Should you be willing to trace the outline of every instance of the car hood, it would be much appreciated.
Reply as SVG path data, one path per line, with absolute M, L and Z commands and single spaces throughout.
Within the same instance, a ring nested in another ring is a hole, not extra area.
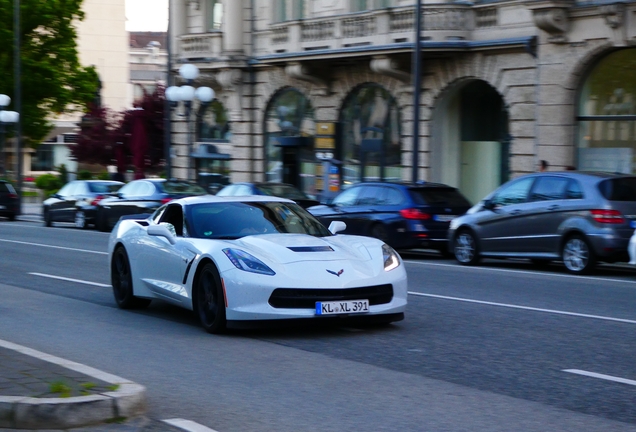
M 375 239 L 356 236 L 341 235 L 325 237 L 317 237 L 301 234 L 264 234 L 244 237 L 233 242 L 233 247 L 240 248 L 258 257 L 283 264 L 307 261 L 329 261 L 350 260 L 363 262 L 371 260 L 372 256 L 369 250 L 375 248 L 380 252 L 382 243 Z

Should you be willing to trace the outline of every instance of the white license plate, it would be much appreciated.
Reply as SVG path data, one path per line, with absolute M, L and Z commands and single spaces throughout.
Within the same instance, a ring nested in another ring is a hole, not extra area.
M 435 215 L 434 218 L 436 221 L 445 222 L 449 222 L 455 218 L 456 218 L 456 215 Z
M 321 302 L 316 302 L 316 315 L 325 315 L 348 314 L 369 312 L 369 301 L 366 299 L 362 300 L 337 301 Z

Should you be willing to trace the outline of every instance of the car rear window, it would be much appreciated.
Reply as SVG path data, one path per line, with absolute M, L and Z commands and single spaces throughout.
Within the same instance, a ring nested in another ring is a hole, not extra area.
M 0 193 L 5 193 L 10 192 L 8 188 L 6 183 L 1 183 L 0 181 Z
M 89 183 L 89 188 L 91 192 L 100 193 L 112 193 L 116 192 L 121 188 L 122 184 L 114 183 Z
M 157 186 L 164 192 L 170 194 L 202 195 L 207 194 L 206 190 L 200 186 L 196 184 L 185 182 L 181 182 L 168 181 L 161 183 L 157 183 Z
M 598 188 L 601 194 L 607 199 L 611 201 L 629 201 L 636 202 L 636 177 L 630 177 L 628 178 L 617 178 L 605 180 L 599 183 Z
M 409 191 L 415 203 L 419 205 L 440 205 L 462 207 L 470 207 L 471 205 L 469 201 L 456 189 L 452 188 L 422 188 L 418 189 L 410 189 Z

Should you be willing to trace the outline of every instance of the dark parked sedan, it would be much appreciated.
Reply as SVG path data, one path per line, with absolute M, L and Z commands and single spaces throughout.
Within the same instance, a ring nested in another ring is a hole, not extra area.
M 505 258 L 510 257 L 531 259 L 537 264 L 545 264 L 553 260 L 562 260 L 568 271 L 575 274 L 586 273 L 592 270 L 597 261 L 613 262 L 628 261 L 627 246 L 636 226 L 636 176 L 566 171 L 568 172 L 546 172 L 526 175 L 506 183 L 469 210 L 467 214 L 452 221 L 449 233 L 449 241 L 454 255 L 461 264 L 470 265 L 478 263 L 481 257 Z
M 122 182 L 103 180 L 76 180 L 68 183 L 61 188 L 58 192 L 47 199 L 43 203 L 43 213 L 45 225 L 49 227 L 55 222 L 73 222 L 77 228 L 86 229 L 90 224 L 94 224 L 96 212 L 96 207 L 99 201 L 116 192 L 123 186 Z
M 132 181 L 124 186 L 114 196 L 101 200 L 97 209 L 96 226 L 101 231 L 110 231 L 121 217 L 127 215 L 151 213 L 162 205 L 174 199 L 190 196 L 203 195 L 207 194 L 206 190 L 194 183 L 184 181 L 160 179 L 141 179 Z
M 447 231 L 450 221 L 459 215 L 464 214 L 472 205 L 456 188 L 436 183 L 408 184 L 384 182 L 367 182 L 353 185 L 336 196 L 330 204 L 311 207 L 307 210 L 327 226 L 333 221 L 340 220 L 346 223 L 347 227 L 344 233 L 371 236 L 381 239 L 396 249 L 415 248 L 437 248 L 442 254 L 447 255 Z
M 9 181 L 0 180 L 0 216 L 3 216 L 7 218 L 11 221 L 15 220 L 16 216 L 18 212 L 18 196 L 16 192 L 11 183 L 7 182 Z
M 220 196 L 238 196 L 261 195 L 280 197 L 293 200 L 302 207 L 305 208 L 319 204 L 319 201 L 311 198 L 291 184 L 281 183 L 252 183 L 242 182 L 240 183 L 234 183 L 223 188 L 215 195 Z

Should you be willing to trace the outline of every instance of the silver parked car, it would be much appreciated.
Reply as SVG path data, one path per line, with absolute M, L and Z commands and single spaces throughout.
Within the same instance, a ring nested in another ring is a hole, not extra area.
M 636 226 L 636 176 L 616 174 L 567 171 L 563 172 L 545 172 L 526 175 L 507 182 L 470 209 L 466 214 L 453 220 L 448 231 L 449 249 L 460 263 L 466 265 L 476 265 L 482 257 L 503 258 L 530 258 L 537 264 L 545 264 L 555 260 L 562 260 L 568 271 L 577 274 L 589 273 L 599 261 L 610 262 L 629 261 L 627 246 Z

